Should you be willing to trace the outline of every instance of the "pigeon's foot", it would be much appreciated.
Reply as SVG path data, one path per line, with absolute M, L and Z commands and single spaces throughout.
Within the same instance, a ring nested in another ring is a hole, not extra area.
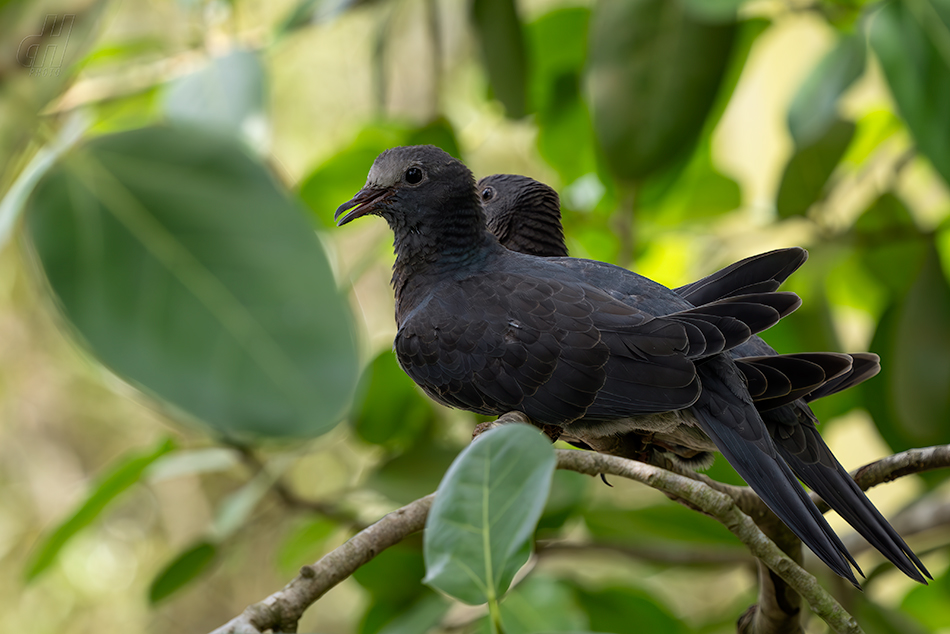
M 481 423 L 474 428 L 472 436 L 473 440 L 482 434 L 503 424 L 516 423 L 520 423 L 532 425 L 538 427 L 550 439 L 552 443 L 558 440 L 563 430 L 560 426 L 554 425 L 533 423 L 523 412 L 515 411 L 510 411 L 493 421 L 489 421 Z

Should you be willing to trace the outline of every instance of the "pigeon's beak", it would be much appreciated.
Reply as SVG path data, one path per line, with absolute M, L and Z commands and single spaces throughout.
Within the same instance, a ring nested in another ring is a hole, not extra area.
M 336 211 L 334 217 L 337 221 L 337 226 L 342 226 L 359 217 L 376 212 L 380 204 L 390 197 L 393 192 L 389 189 L 381 189 L 365 187 L 350 200 L 339 207 Z M 348 210 L 352 210 L 341 218 L 339 218 L 341 214 Z

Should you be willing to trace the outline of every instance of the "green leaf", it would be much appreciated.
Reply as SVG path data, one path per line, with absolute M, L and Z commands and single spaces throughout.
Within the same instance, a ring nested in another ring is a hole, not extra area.
M 637 181 L 668 166 L 693 148 L 714 102 L 729 61 L 737 29 L 734 23 L 712 24 L 695 19 L 685 9 L 681 0 L 636 0 L 628 2 L 602 0 L 595 5 L 590 27 L 590 47 L 586 80 L 595 133 L 611 171 L 622 180 Z
M 527 64 L 524 39 L 514 0 L 473 0 L 471 13 L 474 29 L 480 44 L 490 85 L 494 95 L 504 106 L 508 117 L 514 119 L 520 118 L 529 112 L 526 102 Z
M 513 589 L 501 605 L 501 615 L 505 634 L 526 634 L 582 631 L 587 625 L 587 617 L 580 608 L 570 586 L 552 578 L 533 575 Z
M 359 634 L 415 634 L 434 631 L 451 606 L 451 602 L 431 590 L 423 587 L 423 594 L 411 604 L 372 603 L 360 626 Z
M 822 58 L 799 88 L 791 104 L 788 116 L 788 126 L 797 148 L 806 147 L 819 140 L 838 119 L 837 104 L 839 98 L 855 80 L 863 74 L 866 60 L 866 43 L 862 33 L 841 36 L 833 49 Z
M 563 182 L 570 182 L 596 170 L 593 130 L 581 90 L 581 76 L 586 54 L 590 10 L 585 7 L 569 7 L 548 12 L 526 26 L 526 37 L 531 65 L 529 89 L 530 102 L 537 113 L 536 120 L 538 130 L 537 147 L 544 160 L 557 170 Z
M 392 350 L 385 350 L 377 356 L 365 370 L 358 392 L 364 394 L 362 401 L 352 419 L 356 433 L 364 441 L 394 449 L 405 449 L 412 445 L 433 420 L 434 412 L 431 401 L 424 397 L 412 381 L 400 367 Z
M 65 316 L 97 357 L 120 377 L 205 423 L 225 436 L 318 436 L 335 426 L 349 405 L 357 379 L 358 365 L 352 315 L 336 287 L 326 255 L 298 207 L 279 189 L 268 172 L 235 141 L 192 128 L 156 127 L 100 137 L 67 155 L 39 184 L 28 209 L 27 224 L 42 266 Z
M 417 541 L 409 540 L 387 549 L 355 571 L 352 578 L 371 594 L 374 601 L 405 605 L 427 590 L 421 583 L 425 573 L 425 566 L 421 549 Z
M 207 541 L 200 541 L 180 553 L 155 577 L 150 585 L 148 594 L 149 602 L 154 605 L 176 592 L 196 578 L 207 569 L 217 556 L 217 545 Z
M 674 185 L 662 193 L 650 208 L 642 210 L 644 216 L 657 225 L 667 227 L 676 227 L 686 223 L 712 220 L 741 206 L 741 189 L 734 180 L 720 173 L 713 165 L 710 146 L 706 143 L 702 143 L 686 166 L 679 174 Z
M 128 488 L 139 481 L 147 467 L 174 448 L 172 440 L 165 440 L 148 452 L 130 452 L 119 458 L 105 475 L 96 483 L 86 499 L 69 517 L 55 528 L 52 533 L 42 539 L 34 551 L 26 568 L 25 575 L 27 581 L 34 579 L 48 568 L 55 560 L 58 554 L 71 538 L 97 518 L 109 503 Z
M 855 125 L 849 121 L 837 120 L 828 127 L 826 132 L 818 139 L 809 145 L 798 147 L 785 167 L 777 197 L 776 206 L 779 218 L 787 218 L 804 215 L 812 205 L 823 197 L 826 185 L 848 147 L 854 135 Z
M 276 558 L 277 564 L 280 570 L 285 573 L 291 573 L 299 570 L 302 565 L 312 563 L 325 552 L 325 545 L 326 541 L 338 527 L 336 523 L 321 517 L 316 519 L 305 519 L 297 523 L 282 540 Z
M 950 628 L 950 568 L 928 586 L 916 586 L 907 593 L 900 605 L 901 611 L 916 619 L 930 631 L 936 632 L 942 629 Z
M 926 250 L 926 241 L 907 206 L 891 192 L 885 192 L 869 206 L 855 222 L 852 232 L 861 260 L 872 276 L 889 290 L 894 297 L 904 296 L 909 283 L 920 269 Z
M 213 535 L 219 542 L 236 533 L 244 524 L 257 505 L 270 489 L 276 479 L 290 463 L 286 460 L 282 460 L 283 466 L 275 468 L 269 465 L 269 469 L 260 471 L 251 479 L 235 491 L 226 496 L 217 509 L 213 524 Z
M 241 461 L 239 452 L 233 449 L 218 447 L 211 447 L 203 449 L 184 450 L 165 455 L 149 466 L 146 476 L 151 483 L 191 475 L 224 471 L 238 465 Z
M 496 600 L 504 594 L 514 576 L 530 555 L 530 537 L 543 510 L 555 465 L 555 456 L 549 441 L 534 427 L 511 423 L 485 433 L 463 451 L 449 469 L 440 485 L 428 518 L 424 538 L 426 569 L 425 583 L 463 602 L 477 604 Z
M 562 527 L 569 518 L 580 512 L 588 498 L 592 480 L 589 476 L 566 470 L 556 470 L 553 475 L 551 489 L 541 517 L 538 523 L 538 530 L 553 531 Z
M 865 634 L 927 634 L 934 631 L 926 628 L 912 618 L 900 611 L 887 608 L 869 599 L 862 593 L 856 593 L 854 600 L 849 607 L 849 611 L 861 625 Z
M 256 145 L 265 142 L 267 133 L 265 114 L 265 70 L 258 54 L 252 51 L 236 50 L 224 56 L 214 58 L 202 69 L 175 79 L 167 87 L 164 100 L 165 110 L 170 119 L 177 122 L 193 124 L 239 134 Z
M 697 544 L 711 544 L 737 548 L 742 548 L 734 535 L 720 523 L 708 517 L 679 505 L 671 504 L 661 504 L 632 510 L 608 508 L 597 508 L 584 511 L 583 516 L 587 527 L 591 534 L 598 539 L 618 542 L 633 541 L 641 545 L 646 541 L 653 543 L 685 542 Z
M 950 288 L 943 273 L 935 244 L 930 244 L 922 269 L 910 287 L 900 311 L 891 355 L 886 358 L 892 366 L 889 389 L 893 399 L 895 411 L 899 412 L 904 431 L 923 444 L 950 443 L 950 432 L 946 424 L 950 417 L 950 304 Z
M 937 171 L 950 184 L 950 117 L 945 116 L 950 110 L 950 4 L 944 1 L 913 0 L 905 2 L 887 2 L 875 16 L 870 33 L 870 42 L 879 60 L 901 115 L 906 122 L 921 152 L 928 157 Z
M 434 491 L 457 455 L 457 451 L 436 443 L 426 437 L 406 451 L 388 460 L 371 473 L 367 481 L 367 486 L 401 505 L 407 504 Z
M 689 13 L 699 20 L 714 22 L 727 22 L 736 20 L 737 10 L 747 0 L 684 0 L 684 5 Z
M 945 423 L 950 407 L 950 345 L 946 325 L 950 319 L 950 289 L 944 276 L 933 244 L 927 244 L 925 258 L 918 271 L 908 274 L 909 289 L 903 302 L 894 302 L 880 318 L 870 348 L 882 357 L 882 370 L 878 376 L 860 386 L 863 400 L 885 442 L 895 451 L 950 442 L 950 434 Z M 945 480 L 948 475 L 944 470 L 919 474 L 930 486 Z
M 66 123 L 55 140 L 47 146 L 40 148 L 9 188 L 0 203 L 0 251 L 5 246 L 11 235 L 28 198 L 39 180 L 50 168 L 61 154 L 73 146 L 80 139 L 88 124 L 83 116 L 77 115 L 68 119 Z
M 581 587 L 576 587 L 575 594 L 590 621 L 590 630 L 598 632 L 621 632 L 630 631 L 630 624 L 635 623 L 638 631 L 647 632 L 662 632 L 666 634 L 686 633 L 690 630 L 671 613 L 659 598 L 636 588 L 618 586 L 592 590 Z

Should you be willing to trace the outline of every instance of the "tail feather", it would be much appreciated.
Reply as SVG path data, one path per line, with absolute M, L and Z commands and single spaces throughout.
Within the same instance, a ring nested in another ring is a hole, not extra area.
M 713 441 L 722 454 L 772 511 L 824 562 L 836 573 L 860 588 L 850 566 L 861 572 L 855 561 L 801 486 L 789 467 L 778 453 L 767 432 L 766 427 L 747 394 L 742 398 L 743 388 L 739 372 L 732 363 L 720 357 L 697 366 L 703 385 L 703 392 L 692 408 L 700 427 Z
M 791 442 L 778 439 L 776 445 L 778 452 L 803 482 L 816 493 L 874 547 L 879 551 L 907 576 L 921 583 L 927 584 L 925 577 L 933 579 L 929 572 L 896 531 L 881 514 L 834 456 L 814 427 L 808 424 L 802 424 L 808 453 L 818 458 L 814 461 L 808 461 L 790 449 Z M 767 420 L 772 413 L 765 413 Z

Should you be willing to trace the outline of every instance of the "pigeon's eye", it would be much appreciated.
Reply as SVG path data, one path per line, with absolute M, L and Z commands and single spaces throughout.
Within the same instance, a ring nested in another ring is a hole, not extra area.
M 491 200 L 495 197 L 495 191 L 493 187 L 487 187 L 481 191 L 481 197 L 483 201 L 487 202 Z
M 405 178 L 406 182 L 413 185 L 418 183 L 422 181 L 423 177 L 423 173 L 421 169 L 417 167 L 410 167 L 405 174 Z

